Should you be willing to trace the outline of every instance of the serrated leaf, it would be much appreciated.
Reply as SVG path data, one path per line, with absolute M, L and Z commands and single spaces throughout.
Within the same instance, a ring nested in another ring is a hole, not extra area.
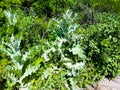
M 82 48 L 81 49 L 80 45 L 77 45 L 70 50 L 71 52 L 72 50 L 73 55 L 78 55 L 80 58 L 85 59 L 86 57 L 84 54 L 84 52 Z

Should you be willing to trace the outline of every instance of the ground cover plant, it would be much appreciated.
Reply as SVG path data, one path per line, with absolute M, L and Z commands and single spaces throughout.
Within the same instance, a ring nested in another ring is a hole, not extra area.
M 18 1 L 12 0 L 13 1 L 6 0 L 2 0 L 0 3 L 0 49 L 0 89 L 3 90 L 78 90 L 84 88 L 89 88 L 89 86 L 95 83 L 104 77 L 111 79 L 115 77 L 120 74 L 120 40 L 120 21 L 118 5 L 119 0 L 106 0 L 102 1 L 86 0 L 68 0 L 64 1 L 60 0 L 61 1 L 53 0 L 54 1 L 49 0 L 45 1 L 33 0 L 21 0 L 23 1 L 17 0 Z M 108 6 L 113 4 L 113 7 Z M 103 4 L 106 3 L 106 6 Z

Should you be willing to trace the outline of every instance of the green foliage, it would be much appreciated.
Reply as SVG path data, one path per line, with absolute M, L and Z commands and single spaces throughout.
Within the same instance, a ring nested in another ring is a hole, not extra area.
M 0 54 L 0 89 L 3 90 L 5 89 L 10 90 L 14 89 L 16 90 L 20 89 L 21 90 L 25 89 L 28 90 L 77 90 L 88 87 L 90 85 L 95 83 L 104 77 L 111 78 L 116 77 L 114 76 L 120 75 L 120 40 L 119 42 L 120 36 L 120 19 L 119 15 L 120 9 L 119 0 L 58 0 L 10 0 L 2 0 L 0 3 L 0 49 L 1 49 Z M 61 13 L 66 12 L 63 14 Z
M 95 63 L 95 67 L 99 69 L 97 70 L 100 71 L 102 75 L 111 78 L 109 77 L 113 77 L 117 75 L 119 70 L 119 58 L 118 60 L 119 54 L 118 55 L 119 51 L 119 41 L 118 41 L 120 37 L 119 36 L 120 31 L 119 28 L 120 28 L 119 26 L 120 22 L 119 24 L 119 18 L 115 16 L 114 16 L 111 14 L 107 15 L 109 14 L 101 13 L 103 14 L 97 14 L 96 18 L 97 22 L 97 24 L 95 25 L 91 25 L 87 28 L 88 30 L 85 29 L 84 31 L 80 30 L 79 29 L 80 35 L 81 33 L 84 39 L 80 41 L 85 45 L 86 49 L 86 54 L 88 58 L 89 56 L 89 60 L 93 62 L 94 65 Z
M 7 70 L 5 69 L 10 63 L 11 65 L 11 61 L 9 61 L 6 59 L 0 59 L 0 89 L 4 89 L 5 87 L 5 79 L 4 79 L 1 77 L 7 74 Z
M 98 10 L 105 11 L 115 13 L 119 13 L 120 9 L 119 10 L 120 6 L 119 4 L 120 2 L 119 0 L 108 0 L 100 1 L 98 0 L 94 3 L 97 3 L 95 8 L 100 9 Z M 111 6 L 112 6 L 112 7 L 111 8 Z M 101 7 L 103 8 L 100 8 Z
M 67 83 L 65 84 L 68 86 L 65 86 L 69 89 L 75 90 L 79 88 L 76 84 L 75 80 L 74 82 L 74 77 L 76 77 L 80 72 L 84 65 L 86 57 L 84 54 L 83 48 L 80 46 L 79 41 L 80 38 L 74 38 L 76 37 L 74 36 L 78 34 L 76 33 L 75 33 L 77 25 L 73 24 L 74 20 L 75 17 L 72 18 L 72 13 L 69 11 L 67 11 L 63 16 L 63 18 L 62 19 L 54 20 L 58 23 L 54 26 L 56 26 L 55 31 L 56 37 L 54 41 L 51 41 L 47 42 L 48 48 L 42 55 L 43 59 L 44 57 L 45 62 L 50 63 L 55 67 L 54 69 L 53 70 L 55 69 L 56 68 L 58 70 L 58 73 L 61 69 L 66 72 L 67 78 L 65 78 Z M 49 71 L 53 71 L 52 70 L 49 70 Z M 77 36 L 79 37 L 79 35 Z
M 62 0 L 58 1 L 54 0 L 50 1 L 52 0 L 48 0 L 46 1 L 42 0 L 40 1 L 34 1 L 32 4 L 33 7 L 37 14 L 38 13 L 43 13 L 43 14 L 48 16 L 49 17 L 56 16 L 63 12 L 64 11 L 70 8 L 73 4 L 73 0 L 68 0 L 64 1 Z
M 3 41 L 3 43 L 2 41 L 3 45 L 7 46 L 7 48 L 1 47 L 0 49 L 9 55 L 11 59 L 13 64 L 12 65 L 8 65 L 6 68 L 7 70 L 7 74 L 2 77 L 4 78 L 8 81 L 6 82 L 7 84 L 7 89 L 10 90 L 12 89 L 15 84 L 16 86 L 17 88 L 18 86 L 16 84 L 19 83 L 20 84 L 19 89 L 24 89 L 22 88 L 26 89 L 25 88 L 28 90 L 27 88 L 29 88 L 30 83 L 24 83 L 23 80 L 24 79 L 30 75 L 34 72 L 36 72 L 36 71 L 39 67 L 39 65 L 33 66 L 29 65 L 29 62 L 28 64 L 27 62 L 27 67 L 23 66 L 26 65 L 25 63 L 27 60 L 27 58 L 29 54 L 29 52 L 25 52 L 22 56 L 22 53 L 20 51 L 20 45 L 21 39 L 15 39 L 13 35 L 12 35 L 10 39 L 10 43 L 7 43 Z

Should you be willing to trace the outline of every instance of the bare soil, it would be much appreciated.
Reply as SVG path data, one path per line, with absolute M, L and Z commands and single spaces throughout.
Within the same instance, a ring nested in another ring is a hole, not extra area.
M 109 79 L 105 78 L 103 80 L 99 81 L 97 85 L 94 85 L 87 90 L 120 90 L 120 76 L 119 76 L 117 77 L 116 78 L 112 80 L 107 80 Z

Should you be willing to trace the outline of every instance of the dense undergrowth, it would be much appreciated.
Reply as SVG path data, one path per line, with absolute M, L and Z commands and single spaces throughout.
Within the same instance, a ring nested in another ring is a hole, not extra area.
M 79 90 L 82 88 L 86 88 L 90 85 L 95 83 L 104 77 L 111 79 L 120 74 L 120 29 L 119 4 L 119 0 L 106 0 L 102 1 L 96 0 L 69 0 L 65 1 L 49 0 L 45 1 L 39 0 L 2 0 L 0 3 L 0 49 L 0 90 Z

